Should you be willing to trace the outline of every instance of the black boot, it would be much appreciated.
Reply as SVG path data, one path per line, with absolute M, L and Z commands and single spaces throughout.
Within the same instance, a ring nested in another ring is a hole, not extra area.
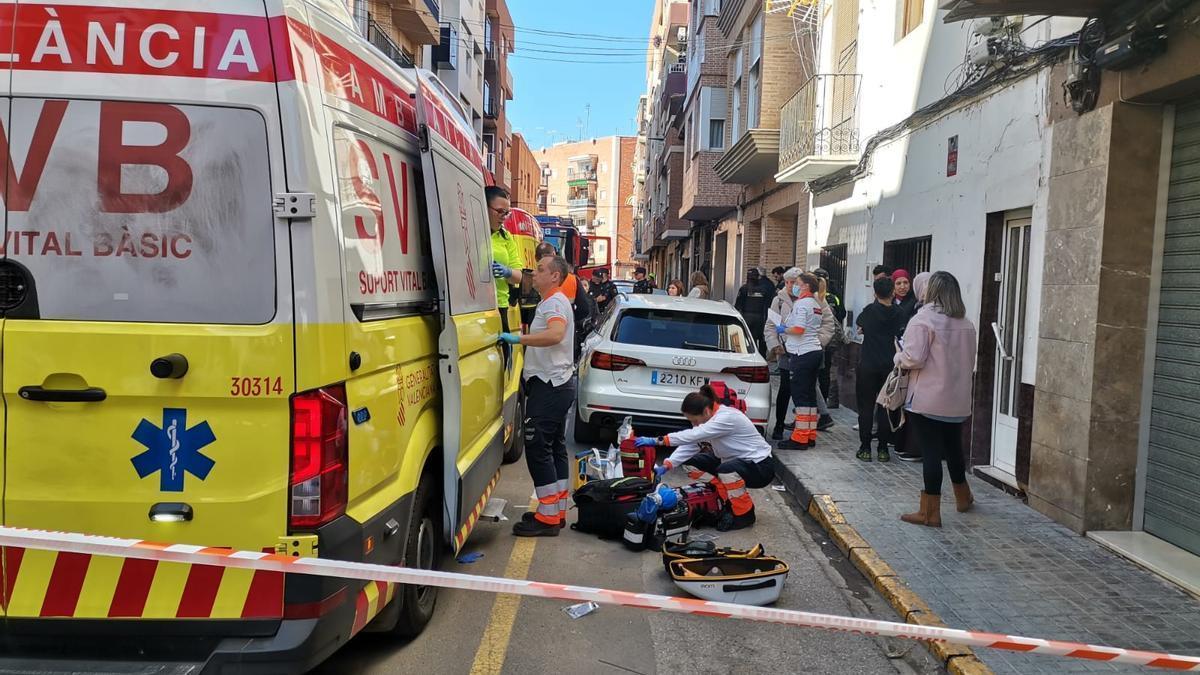
M 561 526 L 557 524 L 555 525 L 548 525 L 533 517 L 527 519 L 523 518 L 515 524 L 512 529 L 514 535 L 521 537 L 532 537 L 545 536 L 554 537 L 558 536 Z
M 532 522 L 536 520 L 534 512 L 526 512 L 522 514 L 521 521 L 526 522 Z M 566 522 L 565 518 L 560 518 L 558 526 L 560 529 L 566 527 Z
M 752 526 L 756 522 L 755 512 L 752 507 L 751 510 L 742 515 L 734 515 L 731 510 L 727 510 L 722 513 L 717 524 L 716 529 L 723 532 L 727 531 L 743 529 Z
M 777 424 L 773 429 L 771 436 L 772 440 L 782 440 L 784 433 L 784 428 L 782 424 Z
M 825 431 L 836 425 L 830 415 L 821 415 L 818 420 L 817 425 L 817 431 Z

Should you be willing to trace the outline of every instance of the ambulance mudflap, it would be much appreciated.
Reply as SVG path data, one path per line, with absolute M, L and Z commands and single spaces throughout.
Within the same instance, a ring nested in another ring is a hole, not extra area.
M 2 100 L 4 148 L 10 168 L 0 274 L 10 294 L 2 330 L 4 422 L 3 519 L 4 525 L 257 550 L 274 547 L 288 530 L 290 397 L 295 390 L 287 238 L 273 217 L 270 200 L 279 162 L 268 146 L 268 120 L 279 119 L 273 92 L 258 105 L 233 106 L 17 97 Z M 8 617 L 98 619 L 270 619 L 282 617 L 283 577 L 276 574 L 38 551 L 5 550 L 3 557 L 3 608 Z

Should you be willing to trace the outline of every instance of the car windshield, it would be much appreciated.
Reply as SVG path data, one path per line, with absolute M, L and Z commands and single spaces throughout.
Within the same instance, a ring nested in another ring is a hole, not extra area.
M 752 352 L 751 341 L 739 319 L 733 316 L 672 310 L 631 309 L 624 312 L 619 319 L 614 338 L 616 343 L 700 351 L 727 352 L 744 354 Z

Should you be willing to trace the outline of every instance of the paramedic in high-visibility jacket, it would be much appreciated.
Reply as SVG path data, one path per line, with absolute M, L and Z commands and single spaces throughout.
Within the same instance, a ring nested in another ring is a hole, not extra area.
M 694 428 L 658 438 L 640 437 L 635 442 L 640 447 L 655 445 L 675 448 L 674 452 L 655 470 L 660 476 L 674 467 L 682 466 L 692 480 L 713 484 L 719 495 L 728 505 L 718 520 L 717 529 L 721 531 L 737 530 L 751 526 L 755 521 L 754 503 L 747 489 L 768 487 L 776 474 L 770 446 L 746 415 L 735 408 L 721 405 L 713 389 L 706 384 L 699 391 L 688 394 L 682 405 L 682 412 Z M 700 443 L 708 443 L 714 454 L 701 451 Z
M 534 483 L 538 504 L 535 511 L 526 513 L 513 527 L 514 536 L 556 536 L 566 523 L 569 482 L 568 461 L 565 439 L 566 417 L 575 399 L 574 376 L 574 312 L 561 287 L 569 274 L 568 264 L 561 256 L 541 257 L 531 281 L 541 297 L 527 334 L 502 333 L 500 338 L 505 344 L 523 344 L 525 357 L 523 375 L 526 390 L 525 449 L 527 464 Z

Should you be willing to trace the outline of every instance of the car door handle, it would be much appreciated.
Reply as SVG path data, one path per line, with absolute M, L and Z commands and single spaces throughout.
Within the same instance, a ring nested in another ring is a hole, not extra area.
M 26 400 L 44 402 L 97 402 L 104 401 L 107 396 L 105 390 L 95 387 L 79 390 L 46 389 L 40 386 L 25 386 L 18 390 L 20 397 Z

